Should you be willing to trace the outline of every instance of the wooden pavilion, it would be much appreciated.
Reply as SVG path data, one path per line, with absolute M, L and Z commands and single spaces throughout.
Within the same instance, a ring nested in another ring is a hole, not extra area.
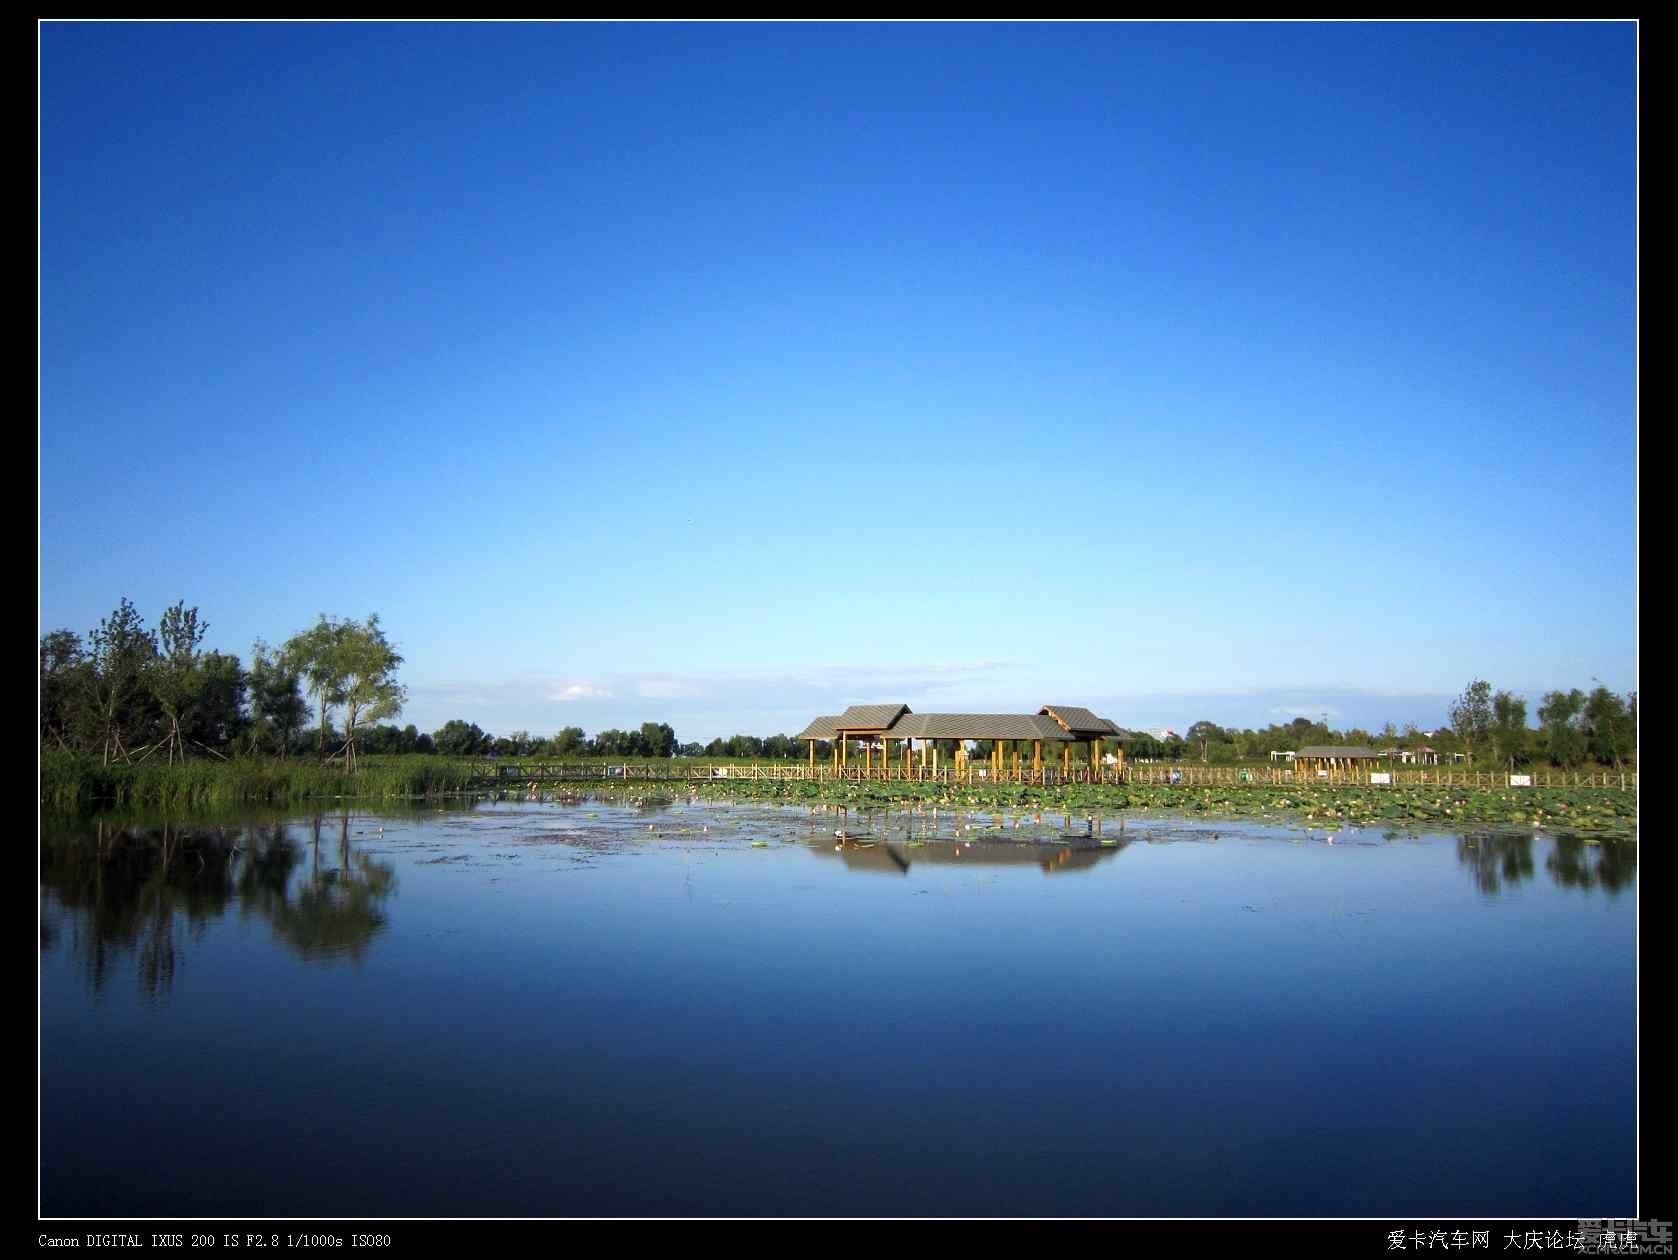
M 1367 747 L 1351 746 L 1310 746 L 1299 749 L 1294 759 L 1295 777 L 1332 777 L 1355 772 L 1391 758 L 1388 752 Z
M 832 773 L 842 776 L 921 779 L 941 776 L 938 743 L 951 740 L 957 745 L 953 771 L 960 776 L 1019 782 L 1046 782 L 1045 746 L 1061 748 L 1061 775 L 1069 779 L 1074 773 L 1073 745 L 1088 744 L 1088 768 L 1093 779 L 1102 776 L 1102 745 L 1111 741 L 1117 753 L 1116 772 L 1123 772 L 1125 735 L 1113 722 L 1079 706 L 1045 705 L 1034 714 L 913 713 L 905 704 L 852 705 L 842 715 L 817 717 L 796 737 L 808 742 L 810 771 L 815 772 L 817 742 L 831 742 Z M 965 748 L 968 742 L 988 742 L 991 746 L 985 767 L 976 769 Z M 1023 748 L 1031 746 L 1030 767 L 1022 766 Z M 853 767 L 853 747 L 860 744 L 861 765 Z

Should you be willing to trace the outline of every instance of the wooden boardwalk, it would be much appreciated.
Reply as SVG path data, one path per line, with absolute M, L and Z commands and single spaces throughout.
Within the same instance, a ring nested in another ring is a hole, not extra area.
M 1409 767 L 1375 772 L 1340 769 L 1297 775 L 1291 768 L 1137 765 L 1097 772 L 1089 769 L 995 770 L 988 766 L 932 769 L 891 767 L 810 767 L 802 763 L 759 763 L 722 766 L 688 765 L 678 758 L 666 763 L 624 763 L 601 760 L 574 762 L 514 760 L 485 762 L 477 782 L 501 786 L 542 785 L 557 783 L 643 782 L 696 784 L 734 781 L 897 782 L 934 783 L 953 786 L 1012 785 L 1064 786 L 1093 784 L 1183 787 L 1316 786 L 1428 786 L 1497 789 L 1511 786 L 1507 773 L 1451 767 Z M 1576 771 L 1533 769 L 1525 773 L 1533 787 L 1637 790 L 1637 771 Z

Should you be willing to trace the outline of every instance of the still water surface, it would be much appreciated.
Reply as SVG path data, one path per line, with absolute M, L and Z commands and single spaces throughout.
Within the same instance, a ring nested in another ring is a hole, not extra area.
M 1629 1217 L 1635 1213 L 1635 845 L 1526 834 L 1311 833 L 1263 825 L 1020 814 L 880 813 L 719 804 L 574 800 L 169 826 L 44 826 L 41 895 L 41 1209 L 44 1215 L 354 1217 L 651 1215 Z

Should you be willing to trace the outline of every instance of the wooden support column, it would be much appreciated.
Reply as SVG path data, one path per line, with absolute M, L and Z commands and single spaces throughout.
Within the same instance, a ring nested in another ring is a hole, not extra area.
M 1042 740 L 1038 739 L 1034 741 L 1033 760 L 1033 781 L 1041 783 L 1043 776 Z
M 810 775 L 812 779 L 814 778 L 815 764 L 815 740 L 811 738 L 808 742 L 809 746 L 809 765 Z
M 1063 745 L 1063 774 L 1066 778 L 1070 778 L 1070 742 Z

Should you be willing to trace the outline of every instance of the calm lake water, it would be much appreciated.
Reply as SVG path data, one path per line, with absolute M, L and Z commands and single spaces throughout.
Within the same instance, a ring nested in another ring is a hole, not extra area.
M 213 826 L 44 826 L 41 859 L 41 1209 L 44 1215 L 354 1217 L 647 1215 L 1629 1217 L 1635 1214 L 1635 846 L 1528 834 L 1323 833 L 1235 823 L 1080 817 L 856 812 L 678 802 L 643 805 L 587 801 L 299 816 Z

